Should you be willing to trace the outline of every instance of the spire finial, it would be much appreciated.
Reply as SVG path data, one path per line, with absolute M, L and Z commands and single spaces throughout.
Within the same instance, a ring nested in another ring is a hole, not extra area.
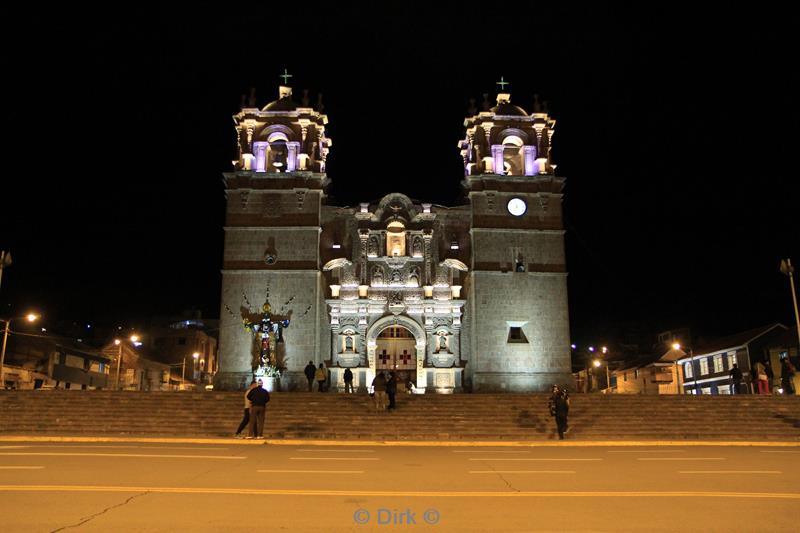
M 510 85 L 510 82 L 507 82 L 505 81 L 503 76 L 501 76 L 501 80 L 495 84 L 500 85 L 501 89 L 501 91 L 504 91 L 505 89 L 505 85 Z
M 288 78 L 292 77 L 292 75 L 288 73 L 287 69 L 285 67 L 284 72 L 284 73 L 278 76 L 284 78 L 284 85 L 288 84 Z

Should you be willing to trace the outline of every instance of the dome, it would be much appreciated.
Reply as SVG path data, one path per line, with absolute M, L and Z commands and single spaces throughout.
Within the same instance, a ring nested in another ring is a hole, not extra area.
M 490 110 L 493 114 L 497 115 L 510 116 L 528 116 L 527 112 L 520 107 L 512 104 L 508 102 L 502 102 L 497 105 L 491 108 Z
M 297 109 L 297 104 L 292 100 L 291 96 L 286 96 L 270 103 L 266 105 L 263 109 L 263 111 L 293 111 Z

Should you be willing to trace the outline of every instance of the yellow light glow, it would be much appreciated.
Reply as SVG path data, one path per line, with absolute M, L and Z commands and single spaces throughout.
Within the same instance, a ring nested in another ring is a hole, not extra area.
M 673 342 L 672 347 L 675 350 L 679 350 L 681 347 L 682 346 L 678 343 L 674 343 Z
M 192 356 L 196 359 L 199 358 L 200 354 L 198 352 L 194 352 Z
M 601 366 L 601 362 L 599 360 L 595 360 L 594 359 L 593 364 L 595 367 L 599 367 Z
M 118 346 L 119 345 L 121 344 L 121 340 L 119 339 L 115 339 L 114 342 L 114 344 Z
M 131 342 L 135 342 L 134 343 L 139 341 L 139 336 L 134 334 L 133 336 L 132 334 L 130 338 Z
M 606 354 L 608 350 L 606 346 L 603 346 L 601 349 L 602 353 Z
M 30 322 L 33 322 L 39 318 L 38 315 L 32 313 L 28 313 L 30 314 L 26 315 L 26 319 Z

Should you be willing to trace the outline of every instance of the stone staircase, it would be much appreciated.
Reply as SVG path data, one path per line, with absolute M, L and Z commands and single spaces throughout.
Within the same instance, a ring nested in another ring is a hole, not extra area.
M 383 440 L 554 440 L 554 422 L 547 412 L 547 394 L 398 395 L 398 409 L 391 413 L 376 413 L 366 394 L 274 393 L 267 409 L 266 438 L 289 438 Z M 143 436 L 230 437 L 241 419 L 243 405 L 242 392 L 146 392 L 50 390 L 46 391 L 0 391 L 0 435 Z M 571 399 L 569 440 L 578 440 L 687 439 L 800 441 L 800 396 L 666 396 L 574 394 Z

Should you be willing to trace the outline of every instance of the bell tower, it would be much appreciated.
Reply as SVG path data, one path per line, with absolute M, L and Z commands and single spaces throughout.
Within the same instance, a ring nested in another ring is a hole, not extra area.
M 296 377 L 306 380 L 301 371 L 309 360 L 319 361 L 320 340 L 318 314 L 324 304 L 319 271 L 319 241 L 321 229 L 321 209 L 328 181 L 325 171 L 326 161 L 332 142 L 326 134 L 327 117 L 321 111 L 321 98 L 316 109 L 309 106 L 307 94 L 300 105 L 294 101 L 287 73 L 278 91 L 278 99 L 258 109 L 253 95 L 233 117 L 238 147 L 238 158 L 232 162 L 235 170 L 224 174 L 226 205 L 219 354 L 219 370 L 214 378 L 217 389 L 242 389 L 249 383 L 255 369 L 252 333 L 242 326 L 243 320 L 269 300 L 274 311 L 292 316 L 291 327 L 285 331 L 277 352 L 286 369 L 281 380 L 282 386 L 291 386 Z
M 561 200 L 565 179 L 557 176 L 549 153 L 556 123 L 536 100 L 531 114 L 511 102 L 511 93 L 502 91 L 497 96 L 494 108 L 484 102 L 484 110 L 465 119 L 466 136 L 458 144 L 464 163 L 465 177 L 463 181 L 471 209 L 471 232 L 472 262 L 465 286 L 468 297 L 466 319 L 471 351 L 465 374 L 474 391 L 545 391 L 552 384 L 571 383 L 567 289 Z

